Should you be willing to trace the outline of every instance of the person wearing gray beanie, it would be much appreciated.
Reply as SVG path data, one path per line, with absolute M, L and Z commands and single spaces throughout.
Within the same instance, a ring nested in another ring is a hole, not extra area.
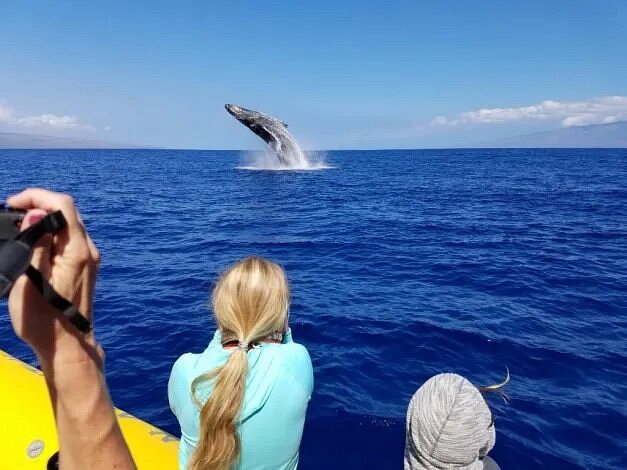
M 419 388 L 410 401 L 407 414 L 404 470 L 442 469 L 495 470 L 501 469 L 497 463 L 486 455 L 495 445 L 495 430 L 491 412 L 479 389 L 464 377 L 450 373 L 443 373 L 430 378 Z M 484 388 L 493 391 L 497 390 L 509 380 L 509 376 L 503 384 Z

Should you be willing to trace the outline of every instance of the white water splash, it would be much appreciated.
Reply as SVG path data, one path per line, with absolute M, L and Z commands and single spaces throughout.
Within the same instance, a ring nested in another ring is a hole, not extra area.
M 279 162 L 273 151 L 269 150 L 262 152 L 243 152 L 243 164 L 236 167 L 237 169 L 248 170 L 283 171 L 312 171 L 330 169 L 335 167 L 330 166 L 325 163 L 325 153 L 316 152 L 306 153 L 299 149 L 299 154 L 293 156 L 290 160 L 290 165 L 284 165 Z

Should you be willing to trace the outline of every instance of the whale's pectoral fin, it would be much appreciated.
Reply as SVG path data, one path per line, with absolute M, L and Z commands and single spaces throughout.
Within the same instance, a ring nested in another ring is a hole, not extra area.
M 258 124 L 253 124 L 248 128 L 252 131 L 268 144 L 272 145 L 275 140 L 276 140 L 273 134 L 264 127 Z
M 278 154 L 280 154 L 282 149 L 281 141 L 270 130 L 264 126 L 257 124 L 250 125 L 250 129 L 272 148 Z

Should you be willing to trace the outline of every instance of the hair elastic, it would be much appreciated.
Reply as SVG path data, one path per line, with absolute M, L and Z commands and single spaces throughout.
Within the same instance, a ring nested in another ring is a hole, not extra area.
M 282 332 L 276 331 L 272 333 L 269 338 L 273 341 L 280 343 L 282 343 L 284 334 Z
M 250 347 L 249 343 L 245 343 L 240 341 L 238 341 L 238 346 L 237 344 L 238 350 L 246 351 L 247 352 L 250 348 Z

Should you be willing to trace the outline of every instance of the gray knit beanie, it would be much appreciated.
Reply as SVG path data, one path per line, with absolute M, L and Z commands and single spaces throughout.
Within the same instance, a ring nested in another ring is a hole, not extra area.
M 499 468 L 497 463 L 485 455 L 494 447 L 495 433 L 490 411 L 479 390 L 461 375 L 446 373 L 433 376 L 419 388 L 410 402 L 407 414 L 404 470 L 433 469 L 450 469 L 485 470 Z

